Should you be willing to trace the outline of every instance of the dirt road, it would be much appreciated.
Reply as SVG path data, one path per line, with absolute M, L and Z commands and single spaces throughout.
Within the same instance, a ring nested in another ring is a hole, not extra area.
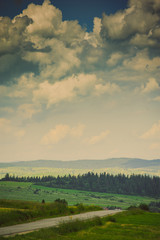
M 103 210 L 99 211 L 96 211 L 78 214 L 76 215 L 67 216 L 54 218 L 44 219 L 33 222 L 15 225 L 11 226 L 3 227 L 0 228 L 0 236 L 10 235 L 22 233 L 25 233 L 43 228 L 46 228 L 56 226 L 62 222 L 66 222 L 77 219 L 82 220 L 88 219 L 97 216 L 101 217 L 109 215 L 115 214 L 122 211 L 123 210 Z

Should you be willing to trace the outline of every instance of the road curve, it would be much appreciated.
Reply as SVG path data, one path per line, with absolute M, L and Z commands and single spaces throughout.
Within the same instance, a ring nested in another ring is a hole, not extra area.
M 73 215 L 60 217 L 45 219 L 40 220 L 32 222 L 21 224 L 11 226 L 3 227 L 0 228 L 0 236 L 11 235 L 16 234 L 25 233 L 43 228 L 46 228 L 56 226 L 62 222 L 68 222 L 76 219 L 83 220 L 95 217 L 96 216 L 103 217 L 109 215 L 115 214 L 120 212 L 123 210 L 102 210 L 100 211 L 95 211 Z

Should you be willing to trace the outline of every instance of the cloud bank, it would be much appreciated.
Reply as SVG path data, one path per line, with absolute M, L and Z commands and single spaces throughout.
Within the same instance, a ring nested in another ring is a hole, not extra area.
M 68 147 L 68 156 L 88 157 L 100 156 L 106 157 L 116 149 L 122 149 L 121 152 L 116 152 L 117 156 L 139 156 L 138 152 L 141 152 L 141 156 L 159 156 L 159 140 L 156 140 L 159 133 L 160 73 L 160 49 L 159 45 L 160 31 L 160 0 L 129 0 L 126 8 L 111 14 L 103 13 L 101 17 L 93 17 L 93 30 L 89 32 L 79 24 L 78 20 L 63 20 L 63 12 L 54 6 L 49 0 L 45 0 L 42 5 L 31 3 L 17 16 L 12 19 L 8 17 L 0 17 L 0 131 L 5 135 L 6 147 L 2 148 L 4 158 L 8 159 L 8 148 L 13 150 L 15 157 L 21 148 L 25 154 L 21 152 L 21 156 L 31 157 L 26 154 L 31 153 L 33 157 L 41 158 L 41 156 L 52 158 L 52 156 L 66 158 L 62 153 L 61 148 L 65 142 Z M 51 151 L 45 152 L 46 147 L 56 145 L 56 152 Z M 74 152 L 72 146 L 67 145 L 67 140 L 74 142 Z M 105 141 L 109 145 L 106 151 Z M 2 136 L 0 140 L 3 144 Z M 21 144 L 18 139 L 22 139 Z M 148 126 L 152 126 L 149 130 Z

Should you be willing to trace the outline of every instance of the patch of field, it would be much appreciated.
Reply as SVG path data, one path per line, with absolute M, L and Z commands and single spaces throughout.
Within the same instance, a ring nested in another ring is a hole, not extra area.
M 69 205 L 74 205 L 78 203 L 82 203 L 85 205 L 95 205 L 105 207 L 110 206 L 114 206 L 119 207 L 123 209 L 125 209 L 132 205 L 138 206 L 139 204 L 144 203 L 148 204 L 152 201 L 154 201 L 159 200 L 153 198 L 147 197 L 133 196 L 116 194 L 112 194 L 93 192 L 76 190 L 64 189 L 52 188 L 41 186 L 33 185 L 32 183 L 18 182 L 12 182 L 0 181 L 0 199 L 26 200 L 31 201 L 36 201 L 41 202 L 44 198 L 45 202 L 52 202 L 58 198 L 63 199 L 67 201 Z
M 138 210 L 132 210 L 117 214 L 113 216 L 109 216 L 102 219 L 98 218 L 92 220 L 84 221 L 86 222 L 78 221 L 67 223 L 63 223 L 57 228 L 53 228 L 43 229 L 39 231 L 26 234 L 27 235 L 17 235 L 13 237 L 8 237 L 8 240 L 12 239 L 13 240 L 41 240 L 63 240 L 65 239 L 74 240 L 131 240 L 139 239 L 140 240 L 160 240 L 160 214 L 153 213 L 147 212 L 137 209 Z
M 160 176 L 160 169 L 156 168 L 149 168 L 151 169 L 145 168 L 146 169 L 138 168 L 131 169 L 117 168 L 111 168 L 91 169 L 73 169 L 67 168 L 69 169 L 63 168 L 59 168 L 31 167 L 8 167 L 6 168 L 0 168 L 0 179 L 2 179 L 4 177 L 6 173 L 9 173 L 9 175 L 13 175 L 21 177 L 22 176 L 26 176 L 24 177 L 30 176 L 28 177 L 35 176 L 39 176 L 39 177 L 51 175 L 57 177 L 58 175 L 60 176 L 69 175 L 74 175 L 76 176 L 80 174 L 80 175 L 90 172 L 88 171 L 95 173 L 102 173 L 104 172 L 109 173 L 114 175 L 119 174 L 131 175 L 132 174 L 140 174 L 145 175 L 143 174 L 151 175 Z
M 30 201 L 16 200 L 11 200 L 1 199 L 0 202 L 0 227 L 3 226 L 14 225 L 14 224 L 27 222 L 34 221 L 40 219 L 61 216 L 70 215 L 87 212 L 99 210 L 103 209 L 98 206 L 85 206 L 82 204 L 72 207 L 73 206 L 68 206 L 65 200 L 63 199 L 59 199 L 51 203 L 42 203 Z

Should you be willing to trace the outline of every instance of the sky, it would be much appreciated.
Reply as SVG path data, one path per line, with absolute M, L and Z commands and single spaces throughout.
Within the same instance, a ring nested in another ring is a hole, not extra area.
M 0 7 L 0 148 L 0 162 L 26 161 L 39 159 L 60 160 L 95 159 L 102 159 L 120 157 L 155 159 L 160 158 L 160 17 L 160 0 L 114 0 L 110 1 L 98 0 L 75 1 L 71 0 L 40 1 L 36 0 L 0 0 Z

